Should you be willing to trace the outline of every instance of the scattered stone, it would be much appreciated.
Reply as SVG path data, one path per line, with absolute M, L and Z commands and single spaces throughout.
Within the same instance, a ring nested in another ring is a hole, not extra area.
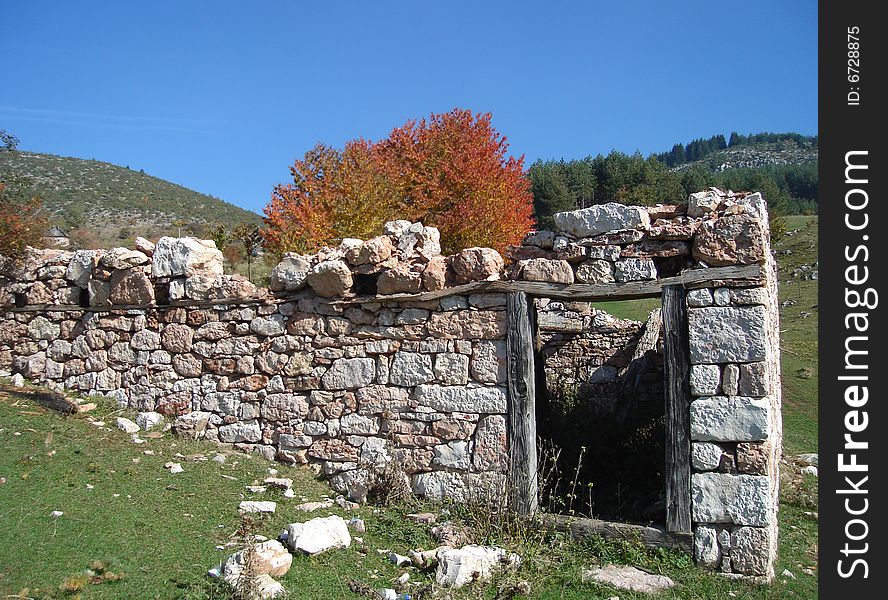
M 340 517 L 335 515 L 324 518 L 316 518 L 304 523 L 293 523 L 289 525 L 286 534 L 286 542 L 292 551 L 299 551 L 314 555 L 332 549 L 350 547 L 351 539 L 346 522 Z
M 139 412 L 136 418 L 136 424 L 143 430 L 149 430 L 162 424 L 165 418 L 159 413 L 151 411 L 149 412 Z
M 184 470 L 180 463 L 174 462 L 167 462 L 163 467 L 169 470 L 171 474 L 176 474 L 184 472 Z
M 796 458 L 797 461 L 804 466 L 810 466 L 808 465 L 819 466 L 819 458 L 818 454 L 814 453 L 808 453 L 804 454 L 799 454 Z
M 242 501 L 239 505 L 239 511 L 242 513 L 274 513 L 276 510 L 276 502 L 270 501 Z
M 270 487 L 271 487 L 283 490 L 292 489 L 293 482 L 291 478 L 268 477 L 262 482 Z
M 306 512 L 312 512 L 318 510 L 330 508 L 334 505 L 334 501 L 331 499 L 327 500 L 314 502 L 308 502 L 300 504 L 294 507 L 294 511 L 295 510 Z
M 442 546 L 455 547 L 461 546 L 468 543 L 471 537 L 471 531 L 464 527 L 460 527 L 448 522 L 430 528 L 430 535 Z
M 413 565 L 411 559 L 407 556 L 401 555 L 394 552 L 390 552 L 388 556 L 388 560 L 393 564 L 398 567 L 404 567 Z
M 438 565 L 436 573 L 436 581 L 438 585 L 445 587 L 458 588 L 477 581 L 482 582 L 487 580 L 498 570 L 505 568 L 516 568 L 520 562 L 520 557 L 501 548 L 488 546 L 468 545 L 457 549 L 453 548 L 441 550 L 438 554 Z
M 613 586 L 622 589 L 643 593 L 653 594 L 674 587 L 674 581 L 666 576 L 651 574 L 631 566 L 608 565 L 602 568 L 597 568 L 583 572 L 582 577 L 583 581 L 592 581 Z
M 142 429 L 136 423 L 129 419 L 124 417 L 117 417 L 116 422 L 117 428 L 123 431 L 128 434 L 133 434 L 137 433 Z
M 249 597 L 260 599 L 275 598 L 285 593 L 283 586 L 272 578 L 285 575 L 289 570 L 292 563 L 292 556 L 282 544 L 275 540 L 268 540 L 238 552 L 230 556 L 216 572 L 223 577 L 225 581 L 233 587 L 238 587 L 242 576 L 247 576 L 244 572 L 248 560 L 249 564 L 249 587 L 253 595 Z
M 802 474 L 811 475 L 817 477 L 818 475 L 818 467 L 813 465 L 809 465 L 802 468 L 801 471 Z
M 11 381 L 12 385 L 16 388 L 20 388 L 24 387 L 25 381 L 23 375 L 20 373 L 16 373 L 12 376 Z
M 422 524 L 431 525 L 437 521 L 438 515 L 434 513 L 412 513 L 405 516 L 412 521 Z

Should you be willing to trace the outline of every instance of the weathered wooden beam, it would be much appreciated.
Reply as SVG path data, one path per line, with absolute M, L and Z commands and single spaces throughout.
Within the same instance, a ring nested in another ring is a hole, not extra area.
M 690 450 L 690 429 L 689 348 L 686 299 L 686 291 L 680 284 L 663 287 L 662 313 L 665 335 L 664 343 L 665 361 L 665 434 L 666 458 L 665 462 L 667 526 L 669 532 L 691 532 Z
M 689 533 L 677 532 L 671 532 L 659 525 L 641 525 L 606 521 L 588 518 L 574 517 L 562 515 L 546 515 L 553 521 L 556 530 L 568 532 L 575 539 L 595 536 L 610 540 L 619 540 L 640 541 L 646 546 L 652 548 L 670 548 L 689 553 L 693 553 L 693 535 Z
M 521 515 L 532 515 L 537 509 L 538 476 L 537 469 L 537 447 L 535 401 L 534 330 L 534 304 L 523 291 L 509 294 L 507 304 L 508 323 L 507 338 L 508 380 L 509 474 L 510 506 Z
M 508 293 L 523 292 L 531 296 L 558 299 L 595 301 L 611 301 L 642 298 L 660 297 L 663 287 L 670 285 L 681 285 L 686 286 L 713 280 L 735 280 L 748 281 L 752 284 L 763 278 L 762 266 L 755 264 L 740 266 L 717 267 L 687 270 L 676 276 L 654 280 L 617 283 L 591 284 L 563 284 L 523 281 L 488 281 L 476 282 L 455 286 L 432 292 L 425 292 L 417 294 L 402 294 L 380 295 L 338 299 L 330 302 L 332 304 L 353 304 L 387 302 L 421 302 L 435 300 L 454 295 L 466 295 L 474 293 Z

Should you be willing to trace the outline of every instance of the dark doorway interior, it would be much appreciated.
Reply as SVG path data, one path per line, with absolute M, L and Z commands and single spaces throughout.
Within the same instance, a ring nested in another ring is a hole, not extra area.
M 618 318 L 594 308 L 590 303 L 537 300 L 537 427 L 540 440 L 541 485 L 543 489 L 542 506 L 546 510 L 625 522 L 665 522 L 664 380 L 662 334 L 659 309 L 651 313 L 646 322 Z

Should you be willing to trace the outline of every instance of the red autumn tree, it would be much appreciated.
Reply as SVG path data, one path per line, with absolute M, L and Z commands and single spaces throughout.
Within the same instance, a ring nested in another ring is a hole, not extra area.
M 372 144 L 364 140 L 350 141 L 342 152 L 319 144 L 291 167 L 294 183 L 276 186 L 271 202 L 266 208 L 266 240 L 271 248 L 280 252 L 289 250 L 306 251 L 349 237 L 366 238 L 378 234 L 384 221 L 404 218 L 440 228 L 443 250 L 451 253 L 470 246 L 488 246 L 503 250 L 507 245 L 517 243 L 533 225 L 531 190 L 523 168 L 523 158 L 507 157 L 508 141 L 491 126 L 491 114 L 474 114 L 467 110 L 456 109 L 448 113 L 431 115 L 428 120 L 411 121 L 392 131 L 388 138 Z
M 42 201 L 37 196 L 16 197 L 12 194 L 5 183 L 0 182 L 0 256 L 9 259 L 14 259 L 20 257 L 28 246 L 39 246 L 47 226 L 47 222 L 42 207 Z

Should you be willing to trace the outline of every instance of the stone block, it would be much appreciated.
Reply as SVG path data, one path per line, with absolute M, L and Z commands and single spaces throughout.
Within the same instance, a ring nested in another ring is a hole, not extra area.
M 692 395 L 699 396 L 712 396 L 719 392 L 721 380 L 721 368 L 717 365 L 691 365 L 690 372 L 690 390 Z
M 557 213 L 553 217 L 558 230 L 572 235 L 577 238 L 591 237 L 623 229 L 648 229 L 650 225 L 650 218 L 646 210 L 640 207 L 629 206 L 612 202 L 596 205 L 579 210 Z
M 414 398 L 422 405 L 439 411 L 450 412 L 483 413 L 505 413 L 507 409 L 506 394 L 505 389 L 500 387 L 483 387 L 443 386 L 431 384 L 424 384 L 416 387 L 413 393 Z
M 400 351 L 395 353 L 389 371 L 389 383 L 406 387 L 410 387 L 431 381 L 434 377 L 432 365 L 432 357 L 429 355 L 410 352 L 402 352 Z
M 712 396 L 698 398 L 691 403 L 690 412 L 691 439 L 697 441 L 764 441 L 770 436 L 770 403 L 764 399 L 739 396 Z
M 691 448 L 691 465 L 695 471 L 712 471 L 718 468 L 721 461 L 723 450 L 718 444 L 710 442 L 693 442 Z
M 692 364 L 736 362 L 740 363 L 762 361 L 766 359 L 766 313 L 763 306 L 750 306 L 748 307 L 713 307 L 688 309 L 689 338 L 691 359 Z
M 691 476 L 692 500 L 692 520 L 696 523 L 730 523 L 763 527 L 769 525 L 773 512 L 770 478 L 765 476 L 739 475 L 716 473 L 698 473 Z
M 731 566 L 735 572 L 752 576 L 763 576 L 768 574 L 773 553 L 771 536 L 768 528 L 760 527 L 740 527 L 731 532 Z
M 763 397 L 769 393 L 770 389 L 767 363 L 763 362 L 756 362 L 754 363 L 747 363 L 740 365 L 739 382 L 739 393 L 745 396 Z

